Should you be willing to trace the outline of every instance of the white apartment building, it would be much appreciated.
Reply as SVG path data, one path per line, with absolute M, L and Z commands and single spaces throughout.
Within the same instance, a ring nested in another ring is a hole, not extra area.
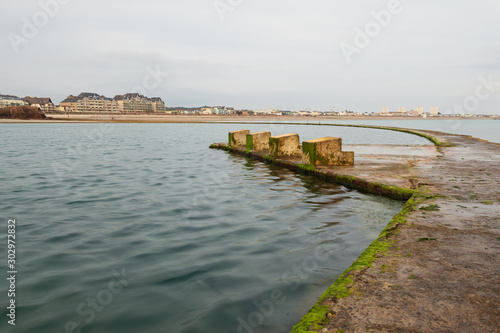
M 431 108 L 430 106 L 430 111 L 429 111 L 431 116 L 437 116 L 439 115 L 439 111 L 438 107 L 434 106 L 432 106 Z
M 13 95 L 1 95 L 0 93 L 0 107 L 17 106 L 29 105 L 25 101 L 17 96 Z

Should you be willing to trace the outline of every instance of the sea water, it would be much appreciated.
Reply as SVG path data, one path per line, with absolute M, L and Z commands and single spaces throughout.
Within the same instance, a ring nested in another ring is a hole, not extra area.
M 288 332 L 337 278 L 377 236 L 394 215 L 401 209 L 403 203 L 365 194 L 284 169 L 208 148 L 210 143 L 227 141 L 227 131 L 247 128 L 253 131 L 270 130 L 275 134 L 298 132 L 304 140 L 324 136 L 342 136 L 345 143 L 377 143 L 428 144 L 427 140 L 402 133 L 350 128 L 327 128 L 278 125 L 176 124 L 0 124 L 0 183 L 1 241 L 6 260 L 7 224 L 9 219 L 16 219 L 16 326 L 7 324 L 7 280 L 0 279 L 2 318 L 0 325 L 1 332 L 158 332 Z

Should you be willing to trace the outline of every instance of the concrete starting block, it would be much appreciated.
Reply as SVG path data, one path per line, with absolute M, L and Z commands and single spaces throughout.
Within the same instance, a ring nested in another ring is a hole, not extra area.
M 303 163 L 307 165 L 318 166 L 318 165 L 329 166 L 350 165 L 354 165 L 354 152 L 342 152 L 342 139 L 337 137 L 325 137 L 319 139 L 311 140 L 303 142 L 302 149 L 302 153 Z
M 291 156 L 299 157 L 303 154 L 300 148 L 300 142 L 298 134 L 283 134 L 285 135 L 274 136 L 269 138 L 269 155 L 274 158 L 283 156 L 288 157 L 293 157 Z
M 245 146 L 246 144 L 246 135 L 250 133 L 250 131 L 248 130 L 241 130 L 237 131 L 229 132 L 228 137 L 228 145 L 230 148 L 234 147 Z
M 271 132 L 269 132 L 263 131 L 265 132 L 261 132 L 251 133 L 246 135 L 246 150 L 247 152 L 252 151 L 264 151 L 269 150 L 269 140 L 271 136 Z

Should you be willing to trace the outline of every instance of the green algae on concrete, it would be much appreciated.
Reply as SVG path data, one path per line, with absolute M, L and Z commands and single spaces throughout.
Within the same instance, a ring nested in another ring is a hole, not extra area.
M 245 146 L 246 142 L 246 135 L 250 133 L 250 131 L 248 130 L 238 130 L 240 131 L 236 131 L 230 132 L 228 134 L 228 146 L 231 147 L 241 146 Z
M 308 165 L 315 166 L 317 161 L 318 161 L 318 157 L 316 147 L 316 143 L 314 142 L 310 142 L 306 141 L 302 143 L 303 158 L 303 162 Z
M 440 206 L 436 204 L 432 204 L 428 206 L 423 206 L 419 208 L 420 210 L 425 211 L 438 211 L 440 210 Z
M 423 192 L 417 191 L 406 203 L 401 212 L 394 217 L 380 234 L 349 268 L 340 275 L 332 285 L 323 294 L 318 301 L 293 329 L 291 333 L 314 333 L 320 330 L 323 326 L 329 320 L 330 308 L 326 302 L 333 302 L 337 299 L 346 298 L 354 292 L 353 287 L 355 281 L 358 275 L 368 268 L 372 266 L 373 261 L 379 256 L 388 251 L 393 242 L 390 238 L 397 230 L 398 225 L 407 223 L 406 219 L 409 214 L 416 210 L 417 206 L 427 199 Z
M 250 152 L 250 151 L 254 150 L 254 144 L 253 137 L 249 135 L 247 135 L 246 138 L 246 152 Z
M 224 144 L 214 144 L 209 147 L 212 149 L 219 149 L 224 150 L 259 160 L 266 163 L 284 167 L 299 173 L 316 176 L 326 181 L 332 182 L 365 193 L 380 195 L 397 200 L 406 201 L 416 192 L 412 189 L 398 187 L 390 185 L 386 185 L 376 182 L 371 182 L 361 178 L 322 171 L 310 165 L 298 164 L 279 159 L 274 158 L 270 156 L 254 152 L 247 152 L 241 149 L 231 148 Z
M 354 152 L 346 152 L 342 151 L 342 139 L 338 137 L 325 137 L 318 139 L 304 141 L 302 145 L 302 159 L 304 164 L 314 166 L 322 165 L 325 166 L 352 165 L 354 164 Z
M 269 150 L 269 140 L 271 136 L 271 132 L 267 131 L 262 131 L 264 132 L 259 132 L 251 133 L 246 135 L 246 152 L 255 151 L 262 151 Z
M 300 140 L 298 134 L 284 134 L 281 135 L 270 137 L 269 142 L 269 155 L 275 158 L 279 157 L 288 156 L 286 157 L 295 156 L 303 156 L 300 147 Z

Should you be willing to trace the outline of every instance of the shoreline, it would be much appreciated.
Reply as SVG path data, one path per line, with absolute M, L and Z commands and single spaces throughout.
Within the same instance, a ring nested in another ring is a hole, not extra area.
M 293 329 L 292 333 L 321 332 L 466 332 L 478 330 L 482 332 L 496 332 L 500 325 L 500 192 L 496 190 L 500 181 L 494 177 L 500 175 L 500 145 L 467 136 L 431 131 L 388 128 L 378 129 L 399 130 L 432 137 L 440 156 L 412 164 L 411 176 L 415 185 L 413 196 L 407 201 L 401 212 L 393 218 L 379 236 L 344 273 L 340 275 L 314 306 Z M 293 164 L 293 161 L 271 159 L 250 153 L 249 157 L 330 179 L 349 187 L 365 189 L 373 193 L 387 195 L 378 185 L 391 186 L 391 178 L 380 179 L 380 175 L 373 172 L 363 178 L 356 174 L 356 167 L 340 167 L 313 171 Z M 388 192 L 391 198 L 401 188 L 399 183 Z M 401 175 L 407 179 L 411 175 Z M 235 153 L 245 154 L 242 150 Z
M 47 114 L 48 117 L 53 119 L 33 120 L 9 119 L 0 119 L 0 123 L 88 123 L 101 122 L 124 123 L 188 123 L 211 122 L 258 122 L 262 121 L 271 122 L 295 121 L 317 123 L 315 122 L 340 120 L 341 121 L 356 120 L 402 120 L 409 121 L 420 120 L 424 121 L 435 120 L 500 120 L 500 117 L 453 117 L 449 116 L 435 117 L 409 117 L 387 116 L 319 116 L 315 117 L 307 116 L 240 116 L 208 115 L 109 115 L 105 114 L 99 115 L 75 114 Z
M 338 124 L 321 124 L 321 120 L 337 120 L 341 121 L 350 120 L 403 120 L 407 121 L 418 120 L 466 121 L 485 120 L 497 120 L 489 117 L 478 118 L 464 118 L 450 117 L 428 118 L 402 117 L 355 117 L 351 116 L 339 117 L 321 117 L 317 118 L 302 116 L 304 117 L 286 116 L 277 117 L 261 116 L 221 116 L 217 115 L 211 116 L 185 115 L 180 116 L 170 115 L 154 116 L 156 115 L 126 115 L 118 119 L 111 119 L 112 115 L 104 115 L 101 117 L 91 118 L 87 115 L 76 115 L 72 118 L 67 118 L 62 115 L 57 115 L 58 118 L 38 120 L 0 119 L 0 124 L 37 124 L 41 123 L 54 124 L 80 124 L 103 123 L 166 123 L 170 124 L 177 123 L 181 124 L 198 123 L 208 124 L 213 123 L 242 124 L 273 124 L 277 122 L 281 124 L 294 125 L 333 125 L 372 128 L 378 129 L 388 126 L 378 125 Z M 497 141 L 490 141 L 476 137 L 469 136 L 478 140 L 495 143 Z

